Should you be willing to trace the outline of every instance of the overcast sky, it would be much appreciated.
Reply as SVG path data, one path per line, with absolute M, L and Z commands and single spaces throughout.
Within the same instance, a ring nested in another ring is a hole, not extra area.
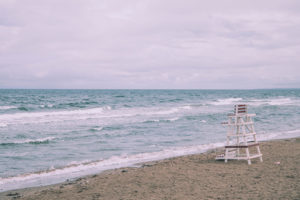
M 279 0 L 238 0 L 234 1 L 222 0 L 209 1 L 195 0 L 0 0 L 0 88 L 80 88 L 103 89 L 216 89 L 221 88 L 225 89 L 236 88 L 240 89 L 257 88 L 300 88 L 300 1 Z

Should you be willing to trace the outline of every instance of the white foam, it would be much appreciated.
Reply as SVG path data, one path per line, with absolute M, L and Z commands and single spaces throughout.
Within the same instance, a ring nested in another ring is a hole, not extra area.
M 44 107 L 48 108 L 51 108 L 55 105 L 51 104 L 46 104 L 48 105 L 40 105 L 41 108 L 46 108 Z
M 93 131 L 99 131 L 103 130 L 103 127 L 94 127 L 89 130 Z
M 170 122 L 175 121 L 179 120 L 179 117 L 175 117 L 173 118 L 167 119 L 167 121 L 172 121 Z
M 104 109 L 109 110 L 113 109 L 109 106 L 105 106 Z
M 227 105 L 234 104 L 243 100 L 242 98 L 228 98 L 224 99 L 219 99 L 215 102 L 209 102 L 209 104 L 216 105 Z
M 155 122 L 159 122 L 161 120 L 159 119 L 149 119 L 151 120 L 146 120 L 142 121 L 142 123 L 146 123 Z
M 2 123 L 9 124 L 17 124 L 36 123 L 53 122 L 67 120 L 72 120 L 85 119 L 91 116 L 96 116 L 100 114 L 102 114 L 105 109 L 111 109 L 109 108 L 104 108 L 100 107 L 100 108 L 85 109 L 77 110 L 51 111 L 53 112 L 31 112 L 23 113 L 5 114 L 1 114 L 0 116 L 0 120 Z
M 246 103 L 253 106 L 268 105 L 276 105 L 274 106 L 281 105 L 300 105 L 300 101 L 299 99 L 283 98 L 274 98 L 272 99 L 258 99 L 250 100 Z
M 179 108 L 172 108 L 170 109 L 159 111 L 156 110 L 151 112 L 146 113 L 146 115 L 165 115 L 172 114 L 178 112 L 179 112 Z
M 260 141 L 266 141 L 276 139 L 286 139 L 291 138 L 300 137 L 300 129 L 296 129 L 294 130 L 278 132 L 265 133 L 257 134 L 257 139 Z
M 189 110 L 193 109 L 192 108 L 192 105 L 185 105 L 187 106 L 182 106 L 178 108 Z
M 268 103 L 268 104 L 273 105 L 284 105 L 293 103 L 290 98 L 283 98 L 279 99 L 271 99 Z
M 0 106 L 0 110 L 5 110 L 18 108 L 14 106 Z
M 13 119 L 25 118 L 32 117 L 40 117 L 59 116 L 69 116 L 83 114 L 96 114 L 101 113 L 103 112 L 103 108 L 94 108 L 92 109 L 72 110 L 62 111 L 44 112 L 38 112 L 22 113 L 6 114 L 0 115 L 0 119 L 10 118 Z
M 300 133 L 300 129 L 298 129 L 294 130 L 286 131 L 287 134 L 299 134 Z
M 285 98 L 281 97 L 276 97 L 278 98 L 259 99 L 255 99 L 249 100 L 241 98 L 233 98 L 219 99 L 216 101 L 208 102 L 208 104 L 213 105 L 218 105 L 216 106 L 223 105 L 228 105 L 241 103 L 245 103 L 253 106 L 268 105 L 276 105 L 274 106 L 281 105 L 300 105 L 300 100 L 298 99 Z
M 5 144 L 19 144 L 34 143 L 41 143 L 51 141 L 57 138 L 54 137 L 48 137 L 44 138 L 32 139 L 20 140 L 9 142 L 5 142 Z M 0 143 L 0 144 L 4 144 L 2 143 Z
M 8 114 L 0 114 L 0 122 L 7 125 L 12 124 L 27 124 L 46 123 L 50 122 L 71 121 L 83 120 L 92 119 L 102 119 L 101 124 L 110 123 L 114 120 L 129 120 L 129 117 L 132 122 L 141 119 L 140 116 L 146 116 L 144 117 L 166 115 L 166 116 L 181 112 L 190 108 L 188 107 L 169 107 L 163 108 L 159 107 L 155 107 L 143 108 L 145 107 L 127 108 L 113 109 L 109 106 L 103 106 L 105 107 L 92 108 L 88 109 L 68 110 L 57 111 L 39 112 L 32 112 Z
M 8 125 L 5 123 L 0 123 L 0 127 L 6 127 Z
M 143 123 L 152 122 L 167 122 L 165 121 L 171 122 L 176 121 L 180 119 L 179 117 L 173 117 L 175 118 L 163 119 L 151 119 L 143 121 Z

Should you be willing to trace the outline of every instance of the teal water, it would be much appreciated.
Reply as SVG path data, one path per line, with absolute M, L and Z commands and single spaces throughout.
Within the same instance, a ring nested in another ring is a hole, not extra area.
M 0 191 L 24 187 L 50 184 L 83 175 L 117 167 L 133 165 L 143 161 L 154 160 L 181 155 L 203 152 L 207 149 L 223 145 L 226 137 L 226 128 L 221 125 L 221 121 L 226 121 L 226 115 L 233 111 L 233 105 L 239 103 L 245 103 L 249 105 L 249 112 L 258 114 L 255 118 L 255 126 L 260 140 L 294 137 L 300 136 L 300 89 L 273 89 L 271 90 L 0 90 Z

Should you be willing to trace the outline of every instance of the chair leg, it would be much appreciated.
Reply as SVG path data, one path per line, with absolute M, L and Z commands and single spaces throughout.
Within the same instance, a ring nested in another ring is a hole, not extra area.
M 226 148 L 225 151 L 224 160 L 226 164 L 228 160 L 227 158 L 229 149 L 228 151 L 228 148 Z
M 256 148 L 259 155 L 260 153 L 261 156 L 258 158 L 260 158 L 260 162 L 264 162 L 263 161 L 260 149 L 259 146 L 256 146 Z
M 250 149 L 246 148 L 246 152 L 248 163 L 248 165 L 251 165 L 251 161 L 250 157 L 249 150 Z

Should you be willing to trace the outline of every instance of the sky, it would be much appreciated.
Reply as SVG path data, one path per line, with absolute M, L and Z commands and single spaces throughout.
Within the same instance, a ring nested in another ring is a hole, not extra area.
M 239 89 L 272 88 L 300 88 L 300 1 L 280 0 L 212 0 L 208 1 L 200 0 L 16 0 L 0 0 L 0 88 L 91 89 Z

